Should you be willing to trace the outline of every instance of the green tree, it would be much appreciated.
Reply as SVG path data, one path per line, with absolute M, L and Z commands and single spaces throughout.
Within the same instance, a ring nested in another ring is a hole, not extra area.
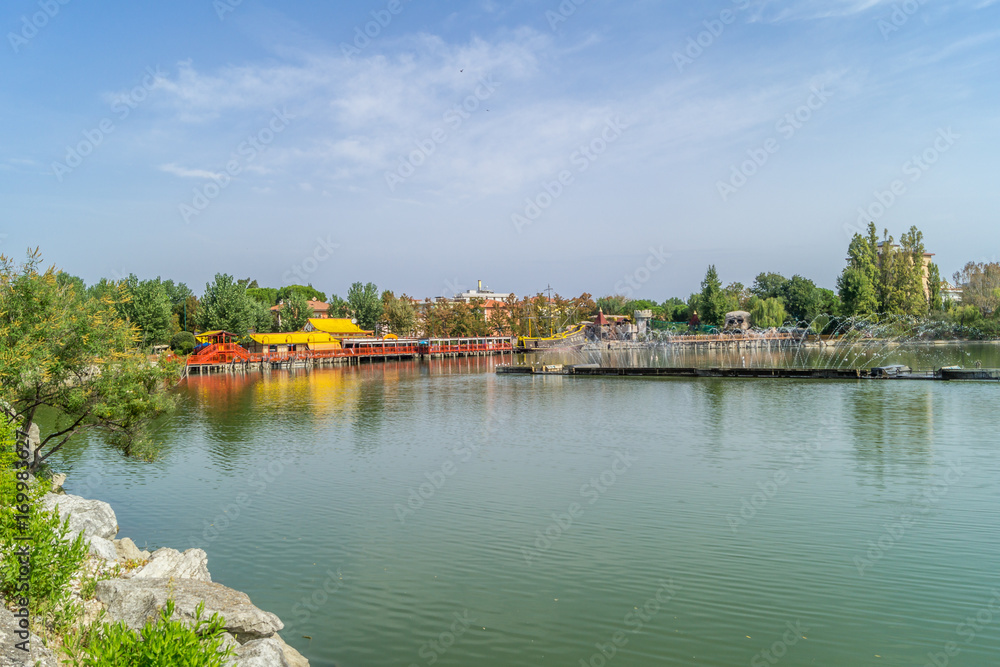
M 53 416 L 51 432 L 43 433 L 30 465 L 33 471 L 74 436 L 93 429 L 104 434 L 106 441 L 128 455 L 148 455 L 146 429 L 151 420 L 172 408 L 172 402 L 164 387 L 179 374 L 178 366 L 162 360 L 154 365 L 136 348 L 138 331 L 118 317 L 114 291 L 99 299 L 89 298 L 70 285 L 60 286 L 53 268 L 39 272 L 40 256 L 35 250 L 21 266 L 4 256 L 0 256 L 0 396 L 4 399 L 9 417 L 25 432 L 41 409 Z
M 237 284 L 230 274 L 216 274 L 214 281 L 206 286 L 198 311 L 198 324 L 202 331 L 217 330 L 225 330 L 240 336 L 245 336 L 249 330 L 254 329 L 260 324 L 260 311 L 258 306 L 263 307 L 248 296 L 245 289 Z
M 297 292 L 302 294 L 308 299 L 322 302 L 326 302 L 326 298 L 324 293 L 316 290 L 311 284 L 307 286 L 297 285 L 291 285 L 280 288 L 277 292 L 277 301 L 287 301 L 290 297 L 292 293 Z
M 795 320 L 809 322 L 819 313 L 820 295 L 814 282 L 799 275 L 794 275 L 783 287 L 782 299 L 788 315 Z
M 723 289 L 714 265 L 710 265 L 701 284 L 702 289 L 698 298 L 698 311 L 700 321 L 704 324 L 719 325 L 723 323 L 725 313 L 729 311 L 730 299 Z
M 140 344 L 144 347 L 168 342 L 172 332 L 172 306 L 168 292 L 159 278 L 152 280 L 139 280 L 134 274 L 130 274 L 122 283 L 123 298 L 119 303 L 117 310 L 122 319 L 136 326 L 140 332 Z
M 786 313 L 783 302 L 780 298 L 774 297 L 763 299 L 755 296 L 750 299 L 748 305 L 751 316 L 751 326 L 762 329 L 779 327 L 783 325 L 786 319 Z
M 686 322 L 690 319 L 690 314 L 688 306 L 683 300 L 677 297 L 673 297 L 663 302 L 662 307 L 664 314 L 664 320 L 671 322 Z
M 922 234 L 914 225 L 900 237 L 900 261 L 898 262 L 895 283 L 896 290 L 900 293 L 899 301 L 901 305 L 900 313 L 919 317 L 927 315 L 929 303 L 927 291 L 925 289 L 925 269 L 924 258 L 925 250 Z
M 968 262 L 962 271 L 954 273 L 955 284 L 962 287 L 962 305 L 975 307 L 984 315 L 990 315 L 996 312 L 1000 306 L 1000 262 L 984 263 Z
M 944 309 L 941 287 L 941 278 L 939 268 L 935 263 L 931 262 L 928 266 L 928 305 L 930 311 L 939 312 Z
M 347 318 L 351 317 L 351 308 L 349 303 L 333 293 L 330 297 L 328 304 L 329 305 L 328 316 L 332 318 Z
M 880 278 L 877 235 L 874 223 L 869 223 L 867 237 L 856 233 L 852 238 L 848 250 L 848 263 L 837 282 L 838 291 L 843 307 L 844 314 L 851 316 L 867 316 L 879 312 L 881 306 L 880 295 Z
M 247 295 L 251 298 L 266 305 L 270 308 L 270 307 L 278 304 L 278 290 L 275 288 L 250 288 L 246 289 Z
M 627 312 L 629 301 L 628 297 L 621 295 L 609 295 L 598 298 L 596 302 L 596 307 L 606 315 L 625 315 L 630 314 Z
M 761 299 L 780 298 L 784 292 L 784 289 L 788 279 L 777 273 L 759 273 L 755 279 L 754 284 L 750 287 L 750 292 Z
M 314 314 L 305 295 L 296 291 L 291 293 L 288 299 L 283 303 L 280 311 L 281 331 L 286 332 L 300 331 Z
M 392 292 L 388 290 L 382 293 L 383 311 L 383 316 L 389 331 L 398 336 L 406 337 L 413 334 L 417 324 L 416 312 L 411 298 L 406 295 L 396 298 Z
M 375 330 L 382 317 L 382 305 L 377 286 L 371 282 L 364 284 L 355 281 L 351 286 L 348 292 L 347 301 L 360 327 L 366 330 Z

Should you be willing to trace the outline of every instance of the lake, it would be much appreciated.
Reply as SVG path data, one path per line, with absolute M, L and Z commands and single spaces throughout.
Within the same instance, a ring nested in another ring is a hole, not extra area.
M 257 606 L 280 615 L 287 627 L 282 636 L 318 666 L 446 665 L 860 665 L 993 665 L 1000 655 L 1000 467 L 996 433 L 1000 383 L 586 378 L 495 375 L 497 357 L 188 378 L 178 391 L 179 410 L 156 426 L 163 456 L 153 463 L 126 461 L 95 439 L 72 443 L 52 466 L 70 473 L 66 490 L 112 503 L 124 535 L 142 547 L 205 548 L 213 580 L 248 593 Z M 894 350 L 884 359 L 926 368 L 956 363 L 1000 366 L 996 345 L 964 345 Z M 806 363 L 793 352 L 775 352 L 749 363 Z M 645 361 L 679 363 L 677 354 L 658 351 Z M 718 359 L 684 353 L 684 362 L 716 364 Z

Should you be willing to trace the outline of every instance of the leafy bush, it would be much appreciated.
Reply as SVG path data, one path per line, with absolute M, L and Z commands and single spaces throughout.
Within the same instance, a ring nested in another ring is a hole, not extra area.
M 173 351 L 182 354 L 190 354 L 193 350 L 196 344 L 196 339 L 192 333 L 185 331 L 181 331 L 173 336 L 170 341 L 170 346 Z
M 168 600 L 155 622 L 151 620 L 137 633 L 122 622 L 111 624 L 96 622 L 78 634 L 68 638 L 65 646 L 74 667 L 106 667 L 110 666 L 155 667 L 170 665 L 183 665 L 187 667 L 223 667 L 233 655 L 231 648 L 220 651 L 223 642 L 224 620 L 218 613 L 207 619 L 203 619 L 204 603 L 200 603 L 196 609 L 196 618 L 193 625 L 181 620 L 171 620 L 175 607 L 174 600 Z
M 12 424 L 0 417 L 0 595 L 9 600 L 16 599 L 22 593 L 24 582 L 20 581 L 21 565 L 17 551 L 24 545 L 30 545 L 30 573 L 28 582 L 31 602 L 35 610 L 35 618 L 57 626 L 72 621 L 73 609 L 69 602 L 69 582 L 79 571 L 89 551 L 82 534 L 71 540 L 68 519 L 60 521 L 57 511 L 42 511 L 37 504 L 50 488 L 50 482 L 40 479 L 33 482 L 25 470 L 16 466 L 15 442 Z

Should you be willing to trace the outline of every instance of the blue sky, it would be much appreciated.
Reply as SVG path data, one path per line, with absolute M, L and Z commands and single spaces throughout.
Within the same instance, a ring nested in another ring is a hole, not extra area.
M 730 0 L 691 3 L 588 0 L 294 2 L 258 0 L 179 0 L 163 3 L 8 0 L 0 11 L 0 195 L 0 252 L 20 257 L 28 246 L 41 246 L 45 259 L 91 283 L 103 276 L 171 277 L 199 291 L 219 271 L 273 286 L 304 281 L 341 296 L 356 279 L 419 297 L 449 294 L 482 281 L 492 289 L 530 295 L 550 285 L 563 295 L 620 293 L 659 300 L 695 292 L 708 264 L 715 263 L 724 282 L 750 282 L 761 271 L 801 274 L 833 289 L 850 235 L 863 215 L 897 237 L 912 224 L 920 228 L 946 277 L 969 261 L 996 261 L 1000 239 L 996 159 L 1000 136 L 1000 1 Z

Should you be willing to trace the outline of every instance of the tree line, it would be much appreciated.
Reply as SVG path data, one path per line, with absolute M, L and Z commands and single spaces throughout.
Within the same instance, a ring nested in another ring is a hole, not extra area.
M 422 301 L 379 288 L 373 283 L 353 282 L 344 298 L 318 290 L 312 285 L 289 285 L 278 288 L 262 287 L 255 280 L 218 273 L 198 297 L 186 284 L 160 278 L 141 280 L 134 275 L 118 280 L 103 279 L 87 288 L 80 278 L 57 272 L 57 281 L 89 297 L 111 303 L 121 319 L 136 327 L 141 347 L 172 343 L 174 347 L 193 346 L 193 337 L 180 332 L 227 330 L 242 336 L 250 332 L 298 331 L 315 315 L 309 301 L 327 302 L 330 317 L 354 318 L 361 329 L 404 336 L 423 335 L 438 337 L 499 335 L 510 336 L 543 336 L 603 312 L 607 315 L 630 315 L 637 310 L 650 310 L 655 321 L 685 323 L 696 318 L 705 325 L 721 326 L 728 311 L 750 311 L 754 326 L 763 328 L 809 324 L 824 326 L 845 318 L 875 318 L 887 316 L 932 317 L 992 332 L 1000 329 L 997 315 L 1000 302 L 1000 263 L 970 263 L 953 277 L 962 288 L 960 305 L 943 298 L 940 270 L 926 255 L 923 234 L 913 226 L 896 241 L 886 229 L 880 239 L 872 222 L 864 234 L 854 234 L 846 250 L 846 264 L 836 282 L 836 291 L 820 287 L 813 280 L 799 275 L 787 277 L 775 272 L 761 272 L 749 287 L 737 281 L 724 285 L 714 264 L 708 267 L 699 291 L 684 299 L 674 296 L 661 302 L 618 295 L 565 297 L 539 293 L 494 304 L 474 299 L 468 302 L 448 300 Z M 280 305 L 279 318 L 271 309 Z

